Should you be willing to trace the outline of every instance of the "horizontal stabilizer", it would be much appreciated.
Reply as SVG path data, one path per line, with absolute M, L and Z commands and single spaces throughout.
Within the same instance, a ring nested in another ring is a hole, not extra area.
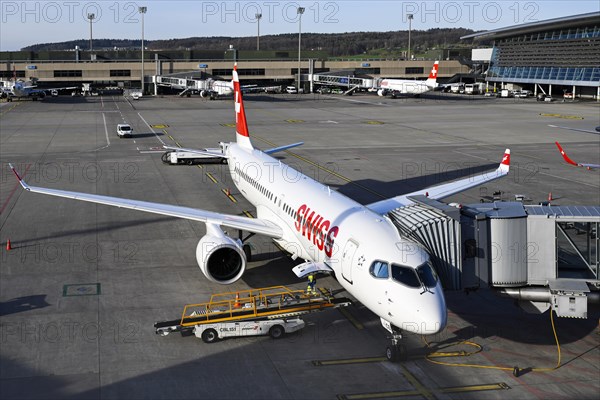
M 266 154 L 272 154 L 277 152 L 286 150 L 292 148 L 300 146 L 304 144 L 304 142 L 299 142 L 291 144 L 290 144 L 265 150 L 263 152 Z

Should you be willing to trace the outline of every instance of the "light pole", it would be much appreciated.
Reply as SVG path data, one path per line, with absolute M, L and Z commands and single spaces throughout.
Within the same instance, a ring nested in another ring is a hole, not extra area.
M 411 22 L 413 18 L 413 14 L 408 14 L 407 16 L 409 23 L 408 43 L 408 59 L 410 62 L 411 52 Z
M 90 22 L 90 47 L 89 45 L 90 50 L 90 54 L 92 53 L 93 49 L 93 42 L 92 29 L 92 25 L 93 21 L 95 18 L 95 14 L 93 13 L 89 13 L 87 16 Z
M 147 11 L 147 7 L 143 6 L 144 7 L 139 7 L 138 10 L 141 15 L 142 36 L 141 47 L 141 91 L 143 95 L 144 93 L 145 88 L 144 71 L 144 15 Z
M 298 7 L 297 12 L 299 16 L 299 31 L 298 52 L 298 71 L 297 88 L 297 92 L 300 93 L 300 89 L 301 69 L 301 19 L 303 12 L 304 14 L 305 8 L 303 7 Z
M 262 14 L 260 13 L 256 13 L 258 14 L 255 14 L 257 21 L 257 51 L 261 50 L 260 49 L 260 19 L 262 18 Z

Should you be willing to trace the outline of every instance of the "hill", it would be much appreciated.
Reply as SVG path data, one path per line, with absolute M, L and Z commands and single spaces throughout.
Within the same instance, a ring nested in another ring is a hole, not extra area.
M 392 31 L 388 32 L 356 32 L 327 34 L 317 33 L 302 33 L 302 49 L 320 50 L 334 57 L 347 56 L 374 53 L 381 56 L 398 54 L 407 48 L 408 42 L 408 31 Z M 174 39 L 145 41 L 146 48 L 151 51 L 178 50 L 206 50 L 223 51 L 233 45 L 237 50 L 244 51 L 256 50 L 256 37 L 226 37 L 197 37 Z M 464 46 L 459 37 L 475 32 L 473 30 L 462 28 L 436 28 L 423 31 L 416 30 L 411 32 L 411 45 L 413 54 L 421 53 L 433 48 Z M 298 34 L 261 35 L 260 42 L 261 50 L 297 50 L 298 40 Z M 78 46 L 83 49 L 87 49 L 90 41 L 83 39 L 64 42 L 37 44 L 25 47 L 22 51 L 46 51 L 71 50 Z M 135 49 L 141 46 L 141 40 L 117 39 L 93 39 L 94 49 Z

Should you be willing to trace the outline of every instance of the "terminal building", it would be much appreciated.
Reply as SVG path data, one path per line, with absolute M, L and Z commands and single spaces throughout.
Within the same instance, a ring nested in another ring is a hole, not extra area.
M 475 41 L 493 41 L 494 45 L 487 72 L 486 81 L 496 87 L 512 89 L 513 85 L 518 88 L 533 89 L 536 94 L 540 92 L 561 97 L 566 93 L 572 93 L 572 97 L 583 97 L 600 99 L 600 12 L 572 16 L 541 21 L 486 31 L 465 36 L 460 39 L 471 39 Z
M 80 49 L 70 51 L 42 52 L 0 52 L 0 79 L 6 81 L 14 78 L 28 80 L 37 79 L 39 87 L 50 87 L 89 84 L 95 87 L 118 86 L 124 88 L 137 88 L 141 86 L 142 72 L 141 51 L 94 50 L 94 54 Z M 229 52 L 177 51 L 145 51 L 144 70 L 145 87 L 153 94 L 155 76 L 171 76 L 179 78 L 193 78 L 214 76 L 230 81 L 234 59 Z M 303 82 L 308 84 L 308 75 L 333 71 L 347 71 L 350 76 L 359 75 L 367 75 L 376 79 L 382 77 L 390 78 L 427 79 L 434 60 L 410 60 L 387 59 L 367 60 L 322 58 L 323 54 L 313 54 L 309 51 L 303 51 L 300 66 Z M 261 84 L 278 84 L 284 86 L 294 81 L 298 70 L 298 59 L 295 52 L 273 52 L 272 57 L 256 59 L 252 51 L 245 52 L 236 52 L 238 67 L 238 73 L 243 81 Z M 456 60 L 441 61 L 438 74 L 441 82 L 457 74 L 468 72 L 469 67 Z

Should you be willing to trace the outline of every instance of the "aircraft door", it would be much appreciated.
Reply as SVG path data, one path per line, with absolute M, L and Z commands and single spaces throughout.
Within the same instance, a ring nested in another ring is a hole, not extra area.
M 352 284 L 353 283 L 352 278 L 352 270 L 354 267 L 354 258 L 356 251 L 358 247 L 358 243 L 351 239 L 349 239 L 345 245 L 342 257 L 342 275 L 345 280 Z

